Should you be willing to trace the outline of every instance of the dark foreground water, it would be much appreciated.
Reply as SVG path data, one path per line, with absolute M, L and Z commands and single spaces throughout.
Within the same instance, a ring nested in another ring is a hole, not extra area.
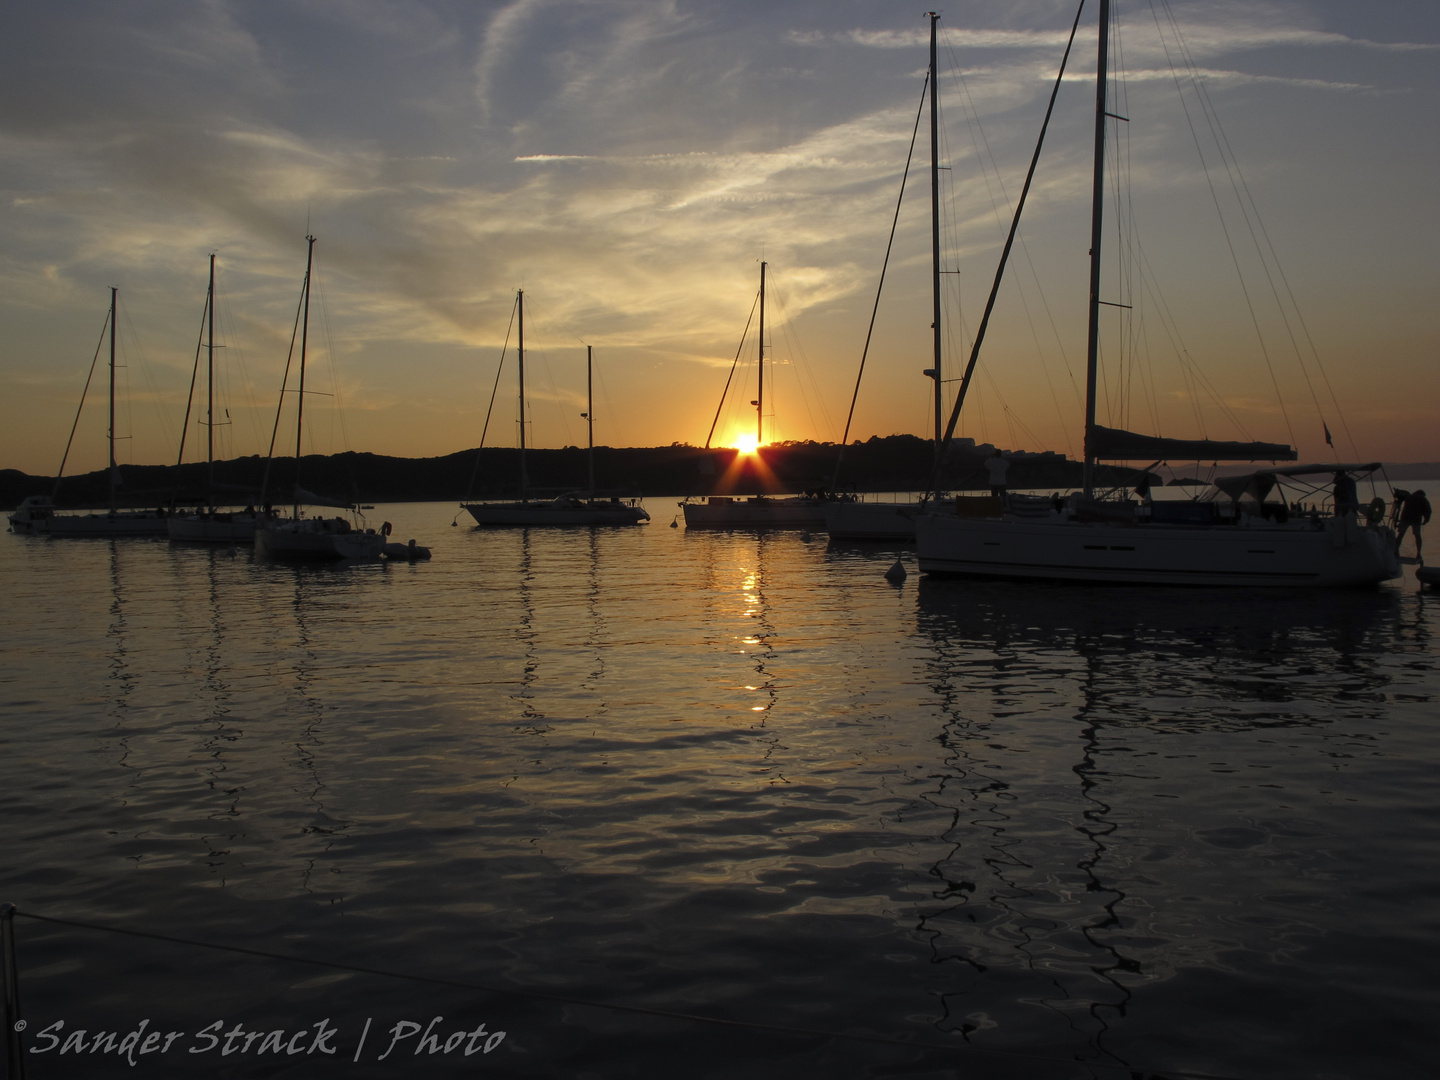
M 1440 764 L 1437 658 L 1440 600 L 1407 580 L 1374 590 L 1301 595 L 883 580 L 895 552 L 828 547 L 823 538 L 670 530 L 671 502 L 651 499 L 654 525 L 592 533 L 450 528 L 453 506 L 392 506 L 376 512 L 436 552 L 430 564 L 300 568 L 156 542 L 0 539 L 0 895 L 23 912 L 409 974 L 432 982 L 347 972 L 16 918 L 30 1077 L 1016 1077 L 1413 1077 L 1439 1070 Z

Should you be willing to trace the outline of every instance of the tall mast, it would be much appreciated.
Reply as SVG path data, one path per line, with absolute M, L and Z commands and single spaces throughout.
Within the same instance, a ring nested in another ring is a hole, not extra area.
M 307 266 L 304 280 L 299 385 L 297 409 L 296 464 L 294 502 L 292 513 L 294 519 L 298 520 L 300 515 L 299 502 L 300 471 L 302 454 L 302 435 L 306 356 L 308 336 L 308 317 L 313 259 L 313 248 L 316 238 L 312 235 L 307 235 Z
M 214 411 L 213 361 L 214 357 L 214 296 L 215 256 L 212 252 L 209 262 L 209 286 L 207 296 L 208 339 L 207 350 L 207 435 L 208 489 L 209 509 L 213 513 L 215 509 L 214 450 Z
M 934 407 L 934 451 L 938 463 L 943 441 L 942 414 L 943 405 L 940 244 L 940 217 L 938 147 L 938 118 L 937 57 L 936 30 L 939 17 L 938 13 L 930 12 L 929 70 L 931 165 L 932 241 L 932 304 Z
M 757 382 L 758 391 L 756 404 L 757 408 L 757 451 L 763 443 L 763 370 L 765 322 L 765 284 L 767 263 L 762 260 L 759 301 L 759 320 Z
M 1090 255 L 1089 314 L 1087 349 L 1087 381 L 1083 485 L 1085 498 L 1093 498 L 1095 460 L 1091 446 L 1096 414 L 1097 393 L 1099 314 L 1100 301 L 1105 137 L 1107 124 L 1107 68 L 1110 13 L 1109 0 L 1100 0 L 1097 64 L 1096 114 L 1094 148 L 1094 174 L 1092 194 L 1092 225 Z
M 523 290 L 518 290 L 517 294 L 518 316 L 518 346 L 517 351 L 519 379 L 520 437 L 520 493 L 522 502 L 528 502 L 528 482 L 526 470 L 526 434 L 524 364 L 524 335 Z
M 588 476 L 589 496 L 592 501 L 595 497 L 594 452 L 593 429 L 593 347 L 587 344 L 587 410 L 584 416 L 587 420 L 588 436 Z
M 114 514 L 117 510 L 116 483 L 117 464 L 115 454 L 115 384 L 116 354 L 116 320 L 118 287 L 112 287 L 112 299 L 110 311 L 109 407 L 109 473 L 108 484 L 110 513 Z

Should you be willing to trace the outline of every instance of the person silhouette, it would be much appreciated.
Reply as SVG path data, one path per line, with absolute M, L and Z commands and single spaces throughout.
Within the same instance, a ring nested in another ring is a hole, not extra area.
M 990 458 L 985 462 L 989 475 L 989 479 L 992 495 L 996 497 L 1003 498 L 1007 493 L 1006 478 L 1010 462 L 1002 456 L 1001 452 L 997 447 Z
M 1418 490 L 1407 495 L 1401 503 L 1398 528 L 1396 538 L 1396 551 L 1398 555 L 1401 542 L 1407 531 L 1413 532 L 1417 556 L 1423 564 L 1421 525 L 1429 523 L 1432 515 L 1432 509 L 1423 490 Z

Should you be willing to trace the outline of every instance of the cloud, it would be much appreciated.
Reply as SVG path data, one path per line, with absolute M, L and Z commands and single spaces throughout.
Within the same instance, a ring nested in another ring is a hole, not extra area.
M 1231 17 L 1215 18 L 1216 5 L 1206 5 L 1201 17 L 1176 19 L 1175 24 L 1192 54 L 1200 56 L 1220 55 L 1234 51 L 1274 48 L 1329 48 L 1348 47 L 1387 52 L 1420 52 L 1440 50 L 1440 42 L 1382 42 L 1281 23 L 1292 12 L 1251 6 L 1225 5 Z M 944 48 L 960 51 L 989 50 L 1063 49 L 1069 33 L 1061 30 L 956 27 L 941 20 L 940 33 Z M 792 34 L 795 44 L 814 47 L 850 44 L 866 48 L 920 50 L 928 46 L 929 28 L 906 29 L 860 29 L 828 34 L 813 32 Z M 1130 22 L 1140 22 L 1145 32 L 1153 36 L 1153 21 L 1141 17 Z M 1083 22 L 1079 33 L 1083 39 L 1087 31 Z M 1093 24 L 1088 35 L 1093 40 Z
M 484 117 L 488 120 L 493 112 L 492 91 L 501 67 L 514 53 L 516 44 L 528 21 L 538 14 L 545 5 L 545 0 L 515 0 L 495 13 L 485 29 L 482 47 L 474 65 L 475 98 Z
M 954 49 L 1004 49 L 1063 48 L 1068 38 L 1068 32 L 1052 31 L 953 29 L 947 26 L 942 33 L 946 47 Z M 868 48 L 918 50 L 928 46 L 929 32 L 928 28 L 913 30 L 853 30 L 837 36 L 835 40 Z
M 1209 68 L 1196 68 L 1191 71 L 1178 73 L 1183 80 L 1193 74 L 1203 81 L 1225 85 L 1260 84 L 1283 85 L 1309 89 L 1349 92 L 1376 92 L 1376 87 L 1370 84 L 1255 74 L 1240 71 Z M 1160 81 L 1171 82 L 1177 77 L 1177 73 L 1168 69 L 1127 69 L 1123 76 L 1127 83 L 1136 83 Z M 1082 81 L 1087 78 L 1093 81 L 1093 76 L 1075 76 L 1067 74 L 1066 81 Z

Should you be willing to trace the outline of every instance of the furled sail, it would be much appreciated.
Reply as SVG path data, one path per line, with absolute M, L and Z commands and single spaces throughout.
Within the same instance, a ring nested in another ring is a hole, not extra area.
M 1094 459 L 1115 460 L 1192 461 L 1295 461 L 1298 457 L 1296 451 L 1284 444 L 1260 442 L 1238 442 L 1203 439 L 1186 440 L 1149 436 L 1094 424 L 1089 431 L 1086 445 L 1087 455 Z

